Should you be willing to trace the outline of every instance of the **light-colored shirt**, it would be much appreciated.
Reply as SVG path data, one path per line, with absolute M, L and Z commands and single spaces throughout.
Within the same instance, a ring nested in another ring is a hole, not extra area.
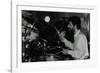
M 65 45 L 72 49 L 71 52 L 69 49 L 68 54 L 72 55 L 72 57 L 74 57 L 76 59 L 83 59 L 88 56 L 89 56 L 88 49 L 87 39 L 85 35 L 79 30 L 78 30 L 74 36 L 74 43 L 73 44 L 67 40 L 65 39 L 64 41 Z

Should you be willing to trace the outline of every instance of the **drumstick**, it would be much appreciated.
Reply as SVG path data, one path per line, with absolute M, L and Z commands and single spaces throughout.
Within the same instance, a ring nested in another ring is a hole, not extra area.
M 59 32 L 56 27 L 54 27 L 58 35 L 60 34 L 60 30 Z

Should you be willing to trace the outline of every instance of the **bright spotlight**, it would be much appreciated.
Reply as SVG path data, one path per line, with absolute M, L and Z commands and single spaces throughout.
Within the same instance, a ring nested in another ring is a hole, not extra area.
M 44 22 L 48 22 L 46 23 L 50 22 L 50 17 L 48 16 L 46 16 L 44 20 L 46 21 Z

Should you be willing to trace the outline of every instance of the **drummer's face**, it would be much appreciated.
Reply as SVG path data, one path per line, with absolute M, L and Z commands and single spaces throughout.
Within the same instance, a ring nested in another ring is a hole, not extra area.
M 67 27 L 71 30 L 74 30 L 74 26 L 70 20 L 69 23 Z

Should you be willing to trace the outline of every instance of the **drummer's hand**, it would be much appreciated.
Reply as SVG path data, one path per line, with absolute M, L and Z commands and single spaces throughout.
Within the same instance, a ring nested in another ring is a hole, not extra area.
M 65 33 L 65 31 L 64 31 L 60 33 L 59 32 L 59 37 L 62 42 L 63 42 L 65 38 L 64 39 Z
M 68 54 L 68 50 L 67 49 L 63 49 L 62 53 L 64 54 Z

